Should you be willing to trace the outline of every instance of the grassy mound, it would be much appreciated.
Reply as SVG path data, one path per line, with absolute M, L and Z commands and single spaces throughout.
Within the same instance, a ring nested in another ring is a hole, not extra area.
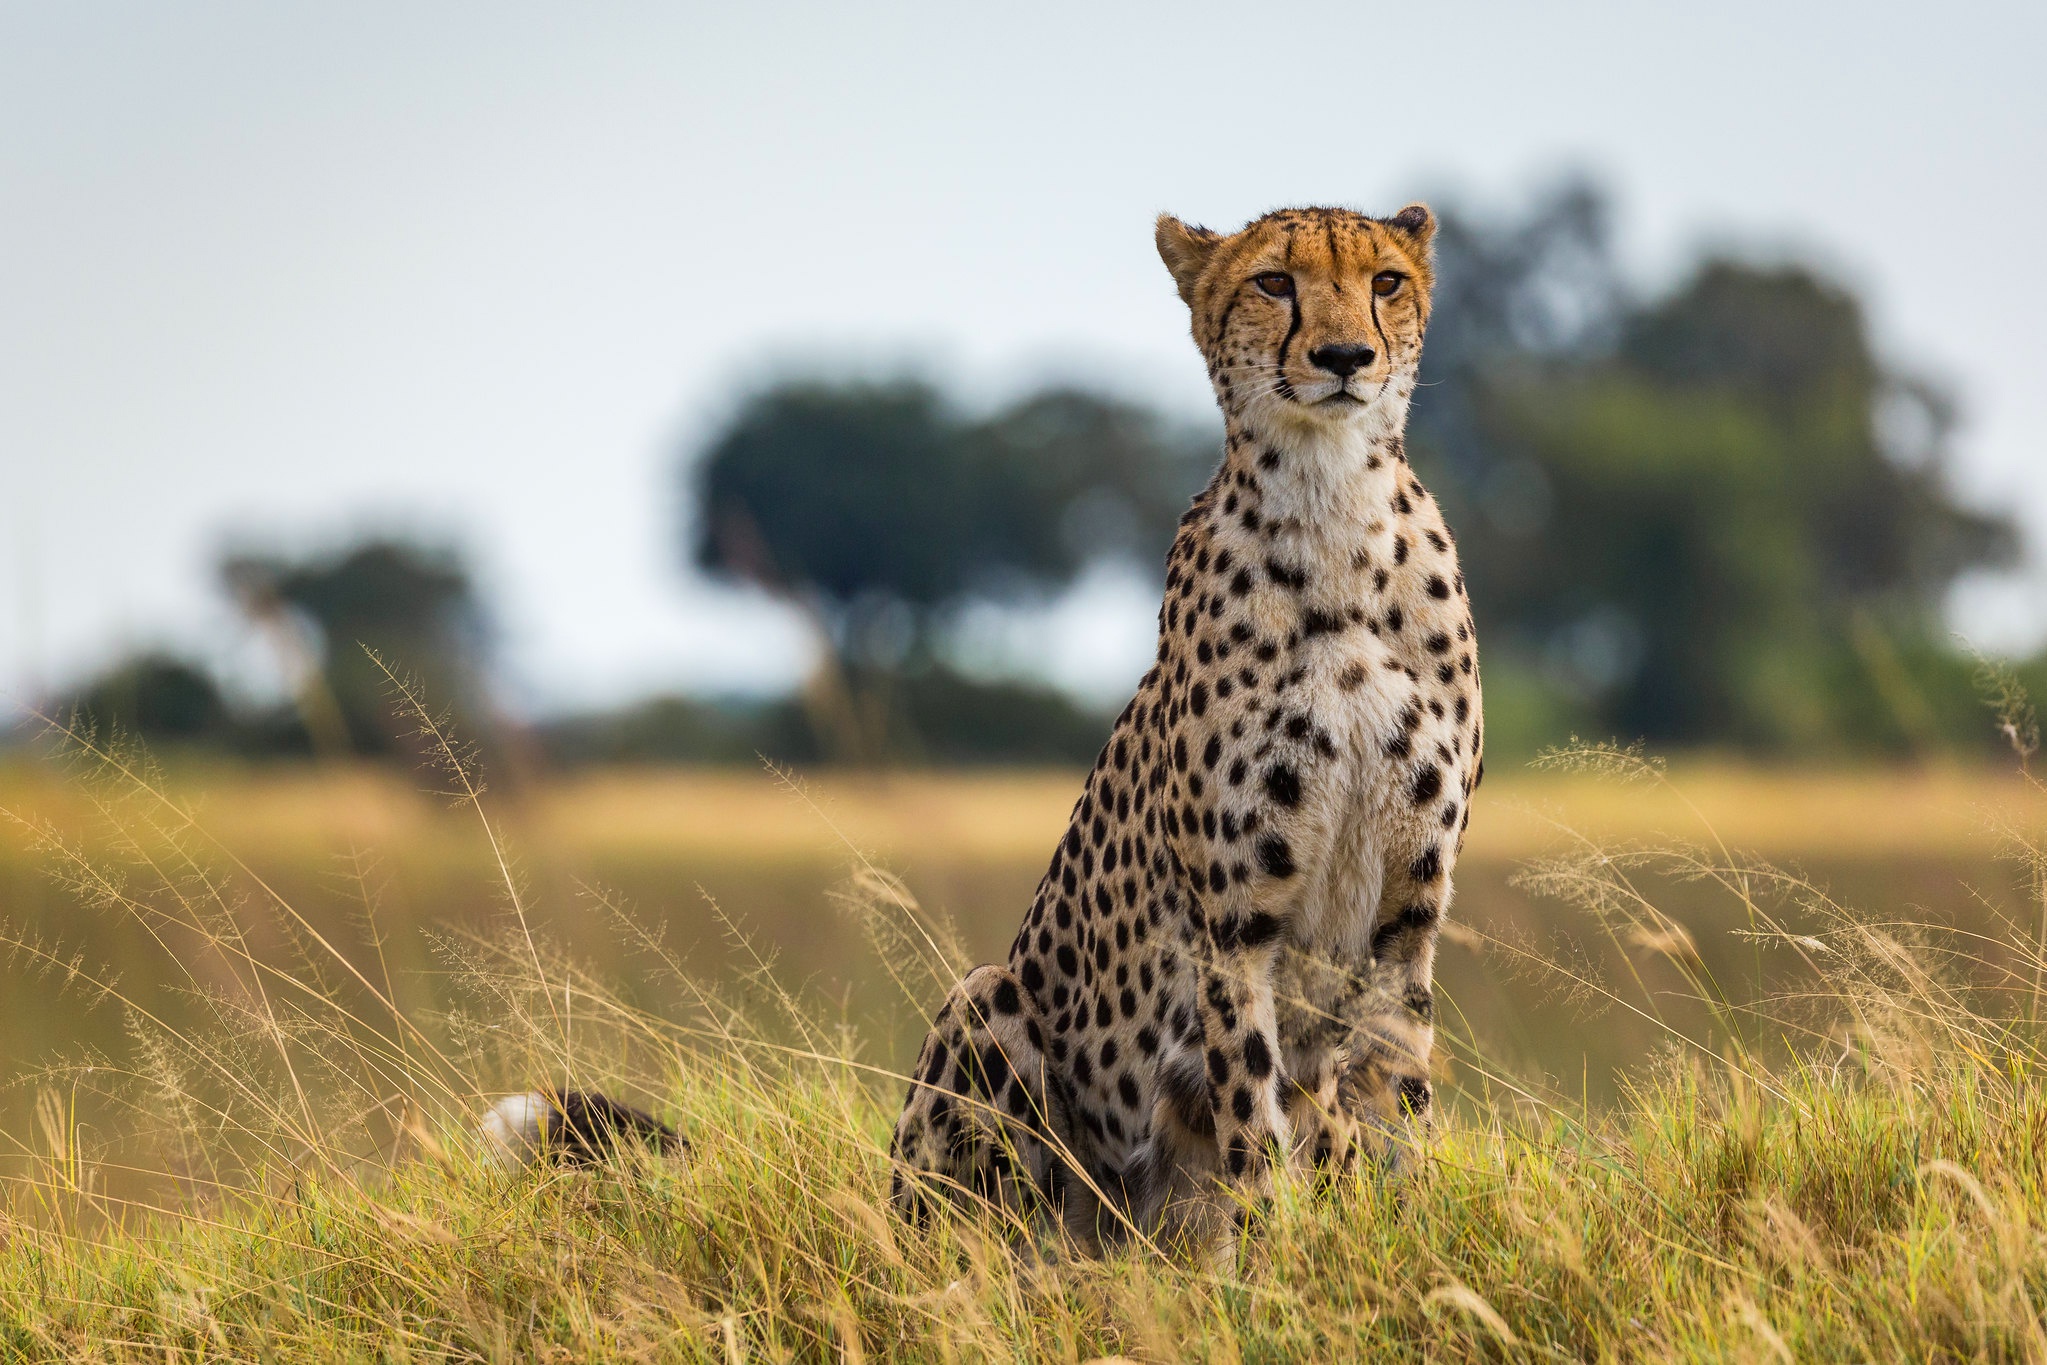
M 2038 1360 L 2047 1345 L 2037 1307 L 2047 1279 L 2040 1225 L 2047 1180 L 2047 1107 L 2016 1053 L 1996 1065 L 1941 1063 L 1908 1079 L 1810 1068 L 1741 1080 L 1679 1071 L 1637 1091 L 1626 1110 L 1593 1129 L 1558 1117 L 1456 1118 L 1416 1183 L 1394 1194 L 1361 1179 L 1324 1195 L 1283 1188 L 1234 1275 L 1218 1276 L 1141 1247 L 1105 1263 L 1016 1257 L 993 1229 L 962 1219 L 914 1236 L 880 1208 L 887 1109 L 866 1093 L 816 1079 L 697 1074 L 683 1111 L 699 1140 L 697 1161 L 506 1179 L 446 1149 L 370 1175 L 302 1175 L 263 1197 L 236 1195 L 86 1234 L 66 1226 L 68 1189 L 50 1179 L 35 1223 L 16 1217 L 0 1257 L 0 1350 L 21 1358 L 1025 1359 L 1286 1359 L 1701 1358 Z
M 1599 934 L 1661 959 L 1714 1020 L 1642 1061 L 1617 1104 L 1595 1111 L 1539 1081 L 1508 1075 L 1448 1028 L 1442 1127 L 1416 1178 L 1393 1189 L 1365 1173 L 1321 1190 L 1284 1182 L 1226 1268 L 1139 1243 L 1102 1262 L 1078 1259 L 1025 1230 L 961 1215 L 912 1231 L 886 1212 L 886 1136 L 903 1083 L 867 1055 L 859 1033 L 779 987 L 768 964 L 735 985 L 700 982 L 625 914 L 618 921 L 681 1007 L 640 1005 L 529 931 L 522 883 L 506 858 L 504 931 L 443 944 L 459 1005 L 408 1013 L 378 971 L 374 899 L 366 899 L 361 943 L 335 944 L 207 835 L 132 758 L 83 743 L 94 800 L 131 835 L 117 867 L 22 816 L 67 882 L 162 945 L 215 1026 L 171 1030 L 131 1005 L 129 1054 L 72 1058 L 29 1079 L 42 1100 L 0 1168 L 0 1357 L 28 1359 L 1143 1359 L 2047 1359 L 2047 1114 L 2039 1017 L 2047 964 L 2035 925 L 1989 937 L 1854 913 L 1798 879 L 1713 845 L 1610 850 L 1567 841 L 1525 881 Z M 652 1103 L 693 1137 L 686 1162 L 633 1154 L 596 1170 L 503 1173 L 482 1152 L 473 1127 L 493 1081 L 564 1076 Z M 1700 878 L 1741 899 L 1761 969 L 1748 985 L 1711 979 L 1681 926 L 1639 891 L 1648 871 Z M 869 869 L 855 900 L 908 997 L 928 1004 L 959 963 L 956 945 L 890 880 Z M 121 1008 L 120 985 L 52 946 L 13 937 L 12 954 L 32 988 L 96 991 Z M 1494 945 L 1608 1006 L 1661 1020 L 1665 990 L 1605 984 L 1526 945 Z M 1578 756 L 1624 780 L 1661 780 L 1633 756 L 1598 750 Z M 450 780 L 482 819 L 484 803 L 448 744 Z

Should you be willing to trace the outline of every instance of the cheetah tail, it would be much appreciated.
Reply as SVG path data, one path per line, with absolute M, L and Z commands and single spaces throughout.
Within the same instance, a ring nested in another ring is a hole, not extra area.
M 480 1126 L 498 1164 L 517 1170 L 547 1162 L 582 1165 L 595 1163 L 623 1148 L 640 1145 L 665 1155 L 686 1154 L 689 1144 L 674 1127 L 647 1112 L 592 1091 L 546 1089 L 507 1096 L 493 1105 Z

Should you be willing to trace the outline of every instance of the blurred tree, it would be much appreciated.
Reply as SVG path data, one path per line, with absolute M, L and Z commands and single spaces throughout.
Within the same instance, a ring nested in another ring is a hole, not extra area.
M 1488 682 L 1544 729 L 1570 724 L 1668 744 L 1733 743 L 1755 748 L 1922 747 L 1982 728 L 1974 715 L 1949 716 L 1928 702 L 1968 677 L 1968 663 L 1941 645 L 1939 608 L 1959 573 L 2011 562 L 2019 544 L 2009 519 L 1961 507 L 1946 477 L 1951 408 L 1928 384 L 1889 372 L 1874 356 L 1856 300 L 1806 268 L 1710 260 L 1669 297 L 1637 304 L 1619 284 L 1597 195 L 1567 186 L 1521 222 L 1485 230 L 1448 214 L 1440 241 L 1445 295 L 1437 308 L 1412 429 L 1412 447 L 1451 508 L 1488 645 Z
M 453 550 L 391 540 L 369 540 L 327 557 L 298 561 L 251 555 L 230 556 L 222 563 L 222 577 L 250 618 L 269 633 L 298 683 L 298 702 L 304 723 L 319 749 L 370 754 L 411 753 L 418 721 L 393 703 L 385 676 L 364 650 L 373 650 L 397 673 L 416 677 L 429 703 L 454 707 L 458 720 L 472 735 L 487 727 L 488 716 L 480 704 L 485 631 L 470 575 Z
M 818 627 L 826 659 L 808 693 L 812 714 L 828 745 L 844 756 L 876 757 L 885 749 L 917 751 L 920 739 L 899 733 L 917 712 L 891 695 L 898 684 L 942 666 L 944 612 L 970 599 L 1014 600 L 1056 591 L 1096 559 L 1125 554 L 1147 561 L 1161 560 L 1179 514 L 1215 459 L 1216 440 L 1174 428 L 1144 408 L 1076 390 L 1056 389 L 1033 395 L 981 421 L 962 416 L 923 383 L 831 385 L 800 381 L 770 389 L 751 400 L 686 470 L 700 515 L 693 557 L 714 572 L 765 588 L 802 607 Z M 940 690 L 957 700 L 972 685 L 954 675 Z
M 780 386 L 756 396 L 685 470 L 701 515 L 694 548 L 696 562 L 716 572 L 809 600 L 827 617 L 840 648 L 856 659 L 893 660 L 932 643 L 933 612 L 964 599 L 1057 590 L 1094 559 L 1115 554 L 1162 557 L 1178 515 L 1214 460 L 1215 441 L 1171 429 L 1155 413 L 1131 404 L 1065 388 L 1041 392 L 979 422 L 962 418 L 926 383 L 843 385 L 803 382 Z
M 974 680 L 942 665 L 906 673 L 888 692 L 887 732 L 896 742 L 890 756 L 910 762 L 955 765 L 1022 763 L 1083 764 L 1094 758 L 1110 723 L 1107 716 L 1090 712 L 1056 689 L 1015 682 Z M 788 700 L 723 701 L 660 696 L 617 712 L 562 718 L 546 726 L 549 754 L 562 762 L 695 762 L 752 764 L 761 756 L 781 764 L 808 766 L 830 759 L 801 704 Z
M 212 676 L 201 666 L 164 653 L 148 651 L 121 662 L 87 683 L 60 711 L 78 717 L 79 723 L 136 737 L 157 745 L 220 745 L 231 739 L 234 721 Z

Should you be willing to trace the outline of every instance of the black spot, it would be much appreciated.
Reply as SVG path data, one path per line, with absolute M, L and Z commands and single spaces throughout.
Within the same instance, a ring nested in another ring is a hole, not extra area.
M 1442 775 L 1440 769 L 1432 764 L 1426 764 L 1416 770 L 1412 780 L 1410 795 L 1414 806 L 1423 806 L 1431 803 L 1442 790 Z
M 1427 850 L 1414 860 L 1409 869 L 1411 879 L 1418 883 L 1428 883 L 1436 879 L 1441 872 L 1440 850 L 1432 844 Z
M 1057 948 L 1057 964 L 1062 975 L 1070 978 L 1079 975 L 1079 963 L 1077 955 L 1072 945 L 1063 943 Z
M 1403 627 L 1405 618 L 1402 610 L 1397 604 L 1388 609 L 1385 618 L 1385 627 L 1389 633 L 1399 633 Z
M 1301 625 L 1303 636 L 1309 638 L 1322 634 L 1332 634 L 1342 631 L 1344 624 L 1342 618 L 1336 614 L 1318 609 L 1310 609 L 1303 614 Z
M 1025 959 L 1018 974 L 1025 988 L 1034 994 L 1043 988 L 1044 982 L 1043 970 L 1038 960 L 1034 957 Z
M 1244 918 L 1239 934 L 1239 942 L 1246 947 L 1253 948 L 1261 946 L 1278 937 L 1283 927 L 1279 917 L 1263 912 L 1255 912 Z
M 1138 1086 L 1130 1074 L 1126 1073 L 1118 1080 L 1118 1094 L 1124 1106 L 1128 1109 L 1134 1110 L 1138 1108 L 1140 1100 Z
M 1426 928 L 1436 922 L 1439 916 L 1436 906 L 1415 903 L 1404 908 L 1389 921 L 1379 926 L 1373 933 L 1372 949 L 1375 956 L 1381 953 L 1389 944 L 1413 930 Z
M 981 1050 L 980 1057 L 981 1068 L 985 1082 L 985 1094 L 992 1098 L 998 1096 L 1010 1081 L 1010 1074 L 1008 1062 L 1000 1048 L 992 1042 Z
M 1004 979 L 997 988 L 994 997 L 995 1010 L 1004 1015 L 1015 1015 L 1021 1012 L 1021 1003 L 1016 982 Z
M 1254 1032 L 1245 1039 L 1243 1051 L 1244 1062 L 1247 1073 L 1255 1079 L 1262 1079 L 1272 1072 L 1273 1061 L 1269 1046 L 1263 1034 Z
M 1401 1078 L 1396 1087 L 1402 1109 L 1406 1112 L 1415 1115 L 1425 1114 L 1429 1109 L 1431 1098 L 1430 1088 L 1426 1080 L 1420 1077 L 1409 1076 Z
M 1432 993 L 1428 989 L 1418 988 L 1404 996 L 1403 1003 L 1409 1011 L 1422 1021 L 1432 1020 L 1434 1006 Z
M 1228 1060 L 1219 1048 L 1211 1048 L 1207 1054 L 1208 1071 L 1212 1085 L 1220 1086 L 1227 1081 L 1230 1070 Z
M 1284 838 L 1276 835 L 1269 835 L 1258 841 L 1257 852 L 1260 865 L 1267 874 L 1275 878 L 1284 879 L 1293 876 L 1296 870 L 1289 844 Z
M 1303 569 L 1285 565 L 1274 559 L 1268 559 L 1265 564 L 1266 573 L 1275 583 L 1297 592 L 1307 585 L 1307 575 Z
M 1302 792 L 1300 780 L 1296 771 L 1288 764 L 1278 763 L 1267 771 L 1265 785 L 1267 793 L 1273 800 L 1284 807 L 1291 808 L 1298 806 Z
M 1450 595 L 1450 588 L 1447 582 L 1439 575 L 1431 575 L 1427 586 L 1430 596 L 1439 600 L 1446 600 Z
M 1205 682 L 1196 682 L 1191 689 L 1189 703 L 1192 714 L 1198 717 L 1204 715 L 1207 708 L 1209 699 L 1209 688 Z

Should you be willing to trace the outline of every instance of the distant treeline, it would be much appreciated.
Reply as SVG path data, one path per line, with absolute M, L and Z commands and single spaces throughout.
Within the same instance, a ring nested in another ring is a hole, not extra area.
M 2016 565 L 2021 539 L 2009 516 L 1961 504 L 1948 480 L 1953 404 L 1935 385 L 1879 361 L 1855 296 L 1810 267 L 1711 257 L 1667 295 L 1639 298 L 1621 280 L 1598 195 L 1572 185 L 1504 224 L 1443 213 L 1439 290 L 1410 429 L 1410 451 L 1456 527 L 1483 639 L 1489 744 L 1511 757 L 1576 734 L 1784 755 L 1910 755 L 1986 749 L 1996 742 L 1972 660 L 1944 632 L 1940 607 L 1960 574 Z M 798 696 L 743 704 L 675 698 L 553 723 L 516 741 L 532 759 L 853 762 L 1069 761 L 1090 758 L 1108 722 L 1038 682 L 981 680 L 964 668 L 958 622 L 970 607 L 1045 600 L 1107 557 L 1160 568 L 1178 514 L 1219 458 L 1219 427 L 1181 425 L 1117 396 L 1062 387 L 1030 395 L 992 414 L 972 414 L 930 383 L 913 378 L 888 383 L 788 382 L 758 394 L 678 466 L 693 514 L 678 536 L 700 570 L 771 591 L 815 626 L 823 663 Z M 133 659 L 69 699 L 87 713 L 153 740 L 262 753 L 403 753 L 415 727 L 390 706 L 386 681 L 357 641 L 412 672 L 487 742 L 505 733 L 489 713 L 490 637 L 469 574 L 448 550 L 375 541 L 314 561 L 239 556 L 223 565 L 223 584 L 272 639 L 300 684 L 293 704 L 266 715 L 236 710 L 202 669 L 171 657 Z M 2019 675 L 2047 685 L 2038 660 Z

